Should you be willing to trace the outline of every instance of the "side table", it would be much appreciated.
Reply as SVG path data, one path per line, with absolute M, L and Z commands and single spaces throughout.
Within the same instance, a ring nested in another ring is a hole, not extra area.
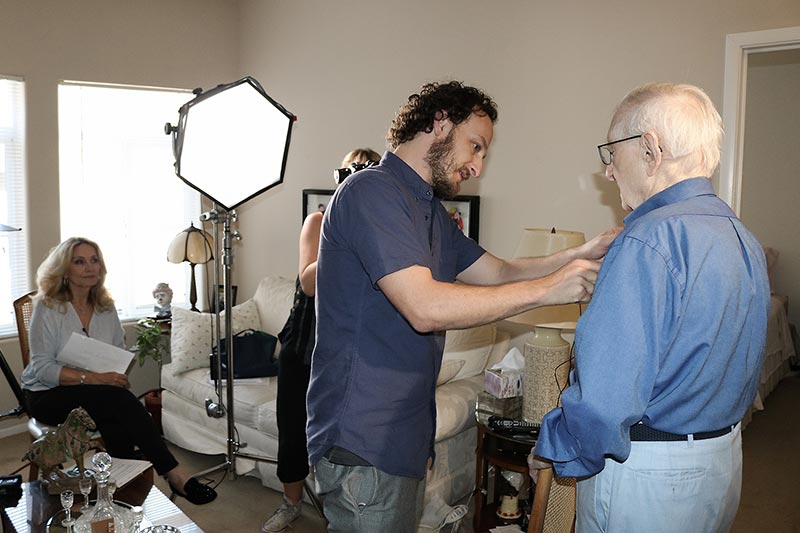
M 492 504 L 485 503 L 490 496 L 487 479 L 488 468 L 492 465 L 501 470 L 508 470 L 521 473 L 525 478 L 525 483 L 530 484 L 528 472 L 527 457 L 535 444 L 535 440 L 518 435 L 503 434 L 490 430 L 484 423 L 477 423 L 478 433 L 476 455 L 476 485 L 474 493 L 474 533 L 482 533 L 500 524 L 500 520 L 495 513 L 499 503 L 493 493 Z
M 66 529 L 57 524 L 48 528 L 47 521 L 61 509 L 58 495 L 49 495 L 40 481 L 23 483 L 23 495 L 17 506 L 0 509 L 0 521 L 4 533 L 48 533 L 58 532 L 65 533 Z M 177 528 L 183 533 L 202 533 L 202 529 L 196 524 L 162 493 L 153 483 L 153 469 L 151 468 L 114 493 L 115 500 L 143 507 L 145 519 L 154 524 L 170 525 Z M 83 497 L 79 495 L 74 499 L 73 514 L 79 513 L 79 509 L 83 502 Z

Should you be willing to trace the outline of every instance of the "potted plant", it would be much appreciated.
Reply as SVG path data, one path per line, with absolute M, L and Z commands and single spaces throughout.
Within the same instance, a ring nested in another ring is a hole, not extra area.
M 157 426 L 161 432 L 161 410 L 160 377 L 161 367 L 164 356 L 168 354 L 167 342 L 163 334 L 162 325 L 165 321 L 150 317 L 138 320 L 135 330 L 137 334 L 136 342 L 132 349 L 135 353 L 140 367 L 144 365 L 145 361 L 149 358 L 153 359 L 158 365 L 159 385 L 158 389 L 149 392 L 144 395 L 145 406 L 152 416 Z
M 152 358 L 159 366 L 159 371 L 164 356 L 168 354 L 166 343 L 163 334 L 162 325 L 163 321 L 150 317 L 139 319 L 135 328 L 137 335 L 136 343 L 131 349 L 136 353 L 139 366 L 143 366 L 147 358 Z

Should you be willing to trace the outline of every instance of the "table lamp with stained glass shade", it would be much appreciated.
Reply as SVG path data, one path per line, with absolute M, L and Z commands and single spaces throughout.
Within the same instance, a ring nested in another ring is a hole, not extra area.
M 201 229 L 197 228 L 191 223 L 189 227 L 177 234 L 173 239 L 168 249 L 167 258 L 169 262 L 176 263 L 189 262 L 191 269 L 190 296 L 191 311 L 200 311 L 196 306 L 197 296 L 195 270 L 195 265 L 199 264 L 203 264 L 213 259 L 213 248 L 211 235 Z
M 540 307 L 509 318 L 509 321 L 533 327 L 533 335 L 525 342 L 524 351 L 525 367 L 523 397 L 523 418 L 530 422 L 541 423 L 543 416 L 558 405 L 561 391 L 567 384 L 570 365 L 570 344 L 560 335 L 564 331 L 574 331 L 581 312 L 580 303 Z M 561 250 L 581 245 L 585 242 L 585 235 L 581 232 L 552 229 L 526 228 L 513 257 L 536 257 L 550 255 Z

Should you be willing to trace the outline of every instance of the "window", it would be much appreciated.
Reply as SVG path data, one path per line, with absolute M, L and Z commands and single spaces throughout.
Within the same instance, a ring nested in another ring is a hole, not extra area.
M 22 80 L 0 75 L 0 223 L 22 229 L 26 226 L 25 205 L 25 119 L 24 84 Z M 12 304 L 14 299 L 28 292 L 31 287 L 29 278 L 27 238 L 24 231 L 0 232 L 0 335 L 16 334 L 16 325 Z
M 59 88 L 60 214 L 62 240 L 71 236 L 82 236 L 96 241 L 101 248 L 108 268 L 107 284 L 122 319 L 151 315 L 155 304 L 152 292 L 158 282 L 167 282 L 174 292 L 173 305 L 182 305 L 188 300 L 189 266 L 166 262 L 167 251 L 172 238 L 200 214 L 200 195 L 176 176 L 170 136 L 164 134 L 164 123 L 177 121 L 179 107 L 194 97 L 187 91 L 124 87 L 63 81 Z

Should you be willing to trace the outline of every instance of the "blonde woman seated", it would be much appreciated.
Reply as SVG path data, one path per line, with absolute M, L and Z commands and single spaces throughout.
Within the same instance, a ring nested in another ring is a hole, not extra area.
M 56 425 L 64 421 L 71 410 L 79 406 L 84 408 L 94 420 L 104 440 L 109 454 L 119 458 L 135 458 L 135 447 L 151 462 L 158 473 L 166 478 L 173 492 L 198 505 L 211 502 L 216 496 L 214 489 L 190 477 L 167 448 L 147 410 L 128 389 L 127 375 L 114 372 L 98 373 L 65 366 L 56 360 L 56 356 L 63 348 L 73 333 L 84 335 L 120 348 L 124 348 L 124 334 L 112 299 L 104 285 L 107 271 L 100 248 L 92 241 L 82 238 L 69 238 L 53 249 L 37 271 L 38 290 L 30 325 L 30 362 L 23 372 L 21 381 L 29 414 L 47 424 Z

